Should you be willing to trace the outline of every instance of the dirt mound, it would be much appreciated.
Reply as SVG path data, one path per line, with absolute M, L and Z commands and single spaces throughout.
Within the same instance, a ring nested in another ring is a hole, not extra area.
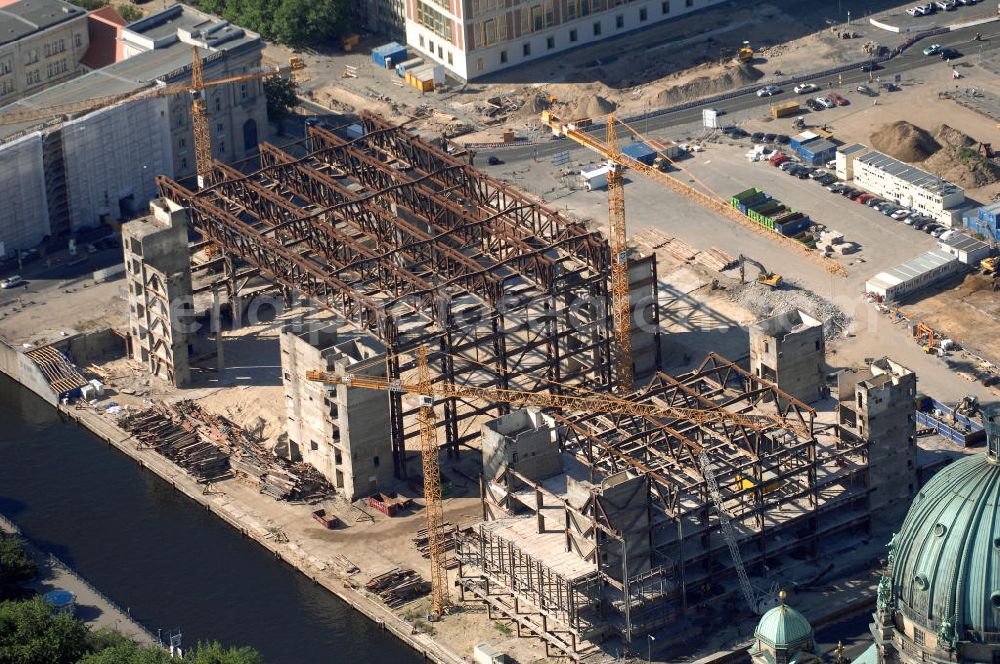
M 973 146 L 977 143 L 974 139 L 960 131 L 953 128 L 945 124 L 941 124 L 936 129 L 934 133 L 935 139 L 943 146 L 950 146 L 956 148 L 963 148 Z
M 763 72 L 749 64 L 728 65 L 720 75 L 698 77 L 686 83 L 670 87 L 662 91 L 657 95 L 656 102 L 661 105 L 671 105 L 685 102 L 695 99 L 747 86 L 763 77 Z
M 992 184 L 1000 181 L 1000 166 L 980 155 L 974 148 L 967 145 L 954 146 L 948 145 L 930 157 L 921 164 L 923 168 L 948 181 L 967 189 L 972 189 Z
M 595 119 L 603 117 L 616 110 L 617 106 L 615 103 L 601 96 L 593 95 L 584 98 L 569 106 L 569 116 L 573 118 L 590 118 Z
M 917 126 L 905 121 L 897 121 L 889 124 L 884 125 L 870 136 L 871 143 L 875 149 L 902 161 L 909 162 L 918 162 L 926 159 L 942 147 L 928 132 Z

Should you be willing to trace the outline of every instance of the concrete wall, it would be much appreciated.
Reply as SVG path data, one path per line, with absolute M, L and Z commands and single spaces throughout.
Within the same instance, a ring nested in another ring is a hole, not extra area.
M 553 418 L 543 415 L 537 410 L 521 409 L 489 421 L 481 427 L 481 445 L 484 475 L 489 480 L 496 478 L 510 467 L 533 481 L 538 481 L 560 473 L 561 467 L 558 444 L 559 431 Z
M 3 200 L 0 204 L 0 242 L 3 246 L 0 256 L 10 251 L 27 249 L 41 242 L 43 238 L 51 233 L 50 227 L 43 166 L 42 134 L 35 132 L 0 146 L 0 189 L 3 193 Z
M 0 340 L 0 371 L 25 387 L 53 406 L 58 406 L 58 396 L 50 387 L 41 371 L 31 359 L 24 355 L 16 348 Z
M 150 99 L 102 109 L 79 119 L 66 122 L 62 129 L 62 133 L 71 228 L 75 229 L 99 225 L 104 214 L 118 220 L 142 211 L 158 195 L 155 179 L 158 175 L 173 176 L 169 129 L 166 121 L 167 101 L 163 99 Z
M 622 471 L 603 480 L 596 497 L 601 507 L 601 514 L 606 514 L 609 527 L 623 534 L 627 556 L 627 570 L 630 577 L 649 570 L 651 566 L 652 549 L 650 533 L 650 513 L 649 480 L 647 475 L 634 475 L 627 471 Z M 623 580 L 621 545 L 600 532 L 601 545 L 600 566 L 613 578 Z
M 388 395 L 381 391 L 353 388 L 342 385 L 330 386 L 306 380 L 305 372 L 311 369 L 376 376 L 385 376 L 384 348 L 365 336 L 339 336 L 334 326 L 319 323 L 302 329 L 292 325 L 283 328 L 281 336 L 281 360 L 290 453 L 299 455 L 323 474 L 346 499 L 351 500 L 389 489 L 393 482 L 393 463 L 391 450 Z
M 74 364 L 81 367 L 102 359 L 124 357 L 126 353 L 126 343 L 124 339 L 109 328 L 101 330 L 78 334 L 68 338 L 58 340 L 50 345 L 67 355 Z
M 752 373 L 777 384 L 779 388 L 795 398 L 807 403 L 821 398 L 825 390 L 825 342 L 822 323 L 799 311 L 792 311 L 757 323 L 750 327 L 750 365 Z

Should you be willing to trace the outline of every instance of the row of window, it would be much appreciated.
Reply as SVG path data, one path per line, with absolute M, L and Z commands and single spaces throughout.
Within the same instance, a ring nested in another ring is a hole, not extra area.
M 417 1 L 417 22 L 449 42 L 452 42 L 452 21 L 441 13 L 426 3 L 421 0 Z
M 444 59 L 446 53 L 448 64 L 453 66 L 453 54 L 450 50 L 446 52 L 440 44 L 436 48 L 436 55 L 438 59 Z M 426 49 L 433 57 L 435 54 L 435 43 L 432 39 L 427 41 L 427 46 L 425 46 L 425 40 L 423 35 L 419 35 L 419 46 Z
M 15 91 L 15 86 L 13 80 L 5 79 L 0 82 L 0 96 L 4 96 L 11 93 Z
M 503 20 L 490 19 L 474 25 L 474 37 L 476 46 L 488 46 L 506 40 L 506 26 Z M 586 7 L 585 13 L 581 13 L 582 17 L 590 14 L 590 2 L 598 6 L 599 0 L 580 0 L 581 12 Z M 599 37 L 603 34 L 603 24 L 598 20 L 591 25 L 592 36 Z M 568 42 L 572 44 L 579 41 L 578 27 L 567 31 Z M 615 29 L 622 29 L 626 26 L 624 14 L 617 14 L 615 18 Z M 646 22 L 649 18 L 648 9 L 643 7 L 638 10 L 638 22 Z M 532 56 L 532 44 L 525 41 L 522 45 L 522 57 Z M 546 39 L 546 50 L 556 49 L 556 40 L 554 35 L 548 35 Z M 661 15 L 670 14 L 670 0 L 662 0 L 661 5 Z M 532 7 L 531 21 L 541 29 L 542 16 L 534 14 L 535 7 Z M 509 63 L 509 53 L 504 49 L 500 54 L 500 64 Z M 481 72 L 484 68 L 483 58 L 478 58 L 477 63 L 477 70 Z M 528 12 L 522 12 L 522 32 L 528 17 Z M 685 0 L 685 7 L 694 7 L 694 0 Z M 550 18 L 546 13 L 544 26 L 550 25 Z

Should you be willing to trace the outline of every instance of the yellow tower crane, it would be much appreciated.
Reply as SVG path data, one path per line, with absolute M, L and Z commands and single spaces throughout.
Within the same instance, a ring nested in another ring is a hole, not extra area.
M 697 423 L 722 423 L 751 429 L 757 432 L 779 428 L 801 430 L 801 425 L 796 425 L 777 415 L 736 413 L 723 410 L 702 409 L 634 402 L 603 394 L 585 396 L 531 392 L 513 389 L 460 386 L 450 382 L 432 382 L 427 360 L 427 348 L 423 346 L 418 349 L 416 383 L 374 376 L 313 370 L 306 371 L 306 379 L 315 382 L 418 396 L 424 490 L 431 569 L 431 584 L 432 612 L 434 616 L 441 616 L 449 605 L 444 540 L 442 531 L 443 517 L 437 438 L 433 405 L 435 401 L 448 398 L 467 399 L 525 407 L 551 408 L 580 413 L 626 414 L 644 417 L 682 419 Z M 702 452 L 699 445 L 695 452 Z
M 582 131 L 571 123 L 565 123 L 549 111 L 543 111 L 541 117 L 543 123 L 557 135 L 565 136 L 575 142 L 592 150 L 608 160 L 610 164 L 631 169 L 664 186 L 705 208 L 713 211 L 740 225 L 763 235 L 772 241 L 822 266 L 830 273 L 842 277 L 847 277 L 846 270 L 838 263 L 814 251 L 797 241 L 760 226 L 734 208 L 723 198 L 690 172 L 661 152 L 660 156 L 668 163 L 675 166 L 700 187 L 696 188 L 671 175 L 621 152 L 616 144 L 604 143 L 593 136 Z M 651 144 L 645 136 L 612 114 L 608 118 L 608 136 L 617 138 L 617 133 L 611 125 L 621 125 L 640 141 Z M 613 190 L 609 173 L 609 207 L 615 207 L 614 197 L 621 197 L 622 201 L 617 207 L 623 211 L 623 192 Z M 624 222 L 621 226 L 621 234 L 625 233 Z
M 196 169 L 199 186 L 204 186 L 211 172 L 212 152 L 209 117 L 203 94 L 205 90 L 222 85 L 281 76 L 303 69 L 305 65 L 301 58 L 292 57 L 287 65 L 264 67 L 234 76 L 204 81 L 203 63 L 197 47 L 193 47 L 192 81 L 165 85 L 144 90 L 115 95 L 85 99 L 46 107 L 17 109 L 0 114 L 0 125 L 26 123 L 93 111 L 109 106 L 184 93 L 192 94 L 192 115 L 194 130 Z

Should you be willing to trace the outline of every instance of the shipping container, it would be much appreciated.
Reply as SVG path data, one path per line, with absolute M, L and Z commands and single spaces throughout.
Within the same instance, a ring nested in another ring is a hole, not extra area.
M 580 172 L 581 180 L 585 187 L 590 191 L 606 188 L 608 175 L 610 168 L 606 165 L 582 169 Z
M 406 72 L 407 71 L 423 64 L 423 59 L 419 57 L 415 57 L 407 60 L 396 65 L 395 70 L 398 76 L 404 77 Z
M 798 151 L 801 159 L 807 164 L 812 166 L 816 166 L 824 164 L 836 158 L 836 146 L 830 141 L 823 139 L 813 141 L 801 146 Z
M 641 142 L 637 142 L 632 144 L 628 145 L 620 150 L 623 154 L 644 164 L 649 165 L 653 164 L 658 153 L 651 147 L 645 143 Z
M 770 109 L 772 117 L 777 118 L 785 117 L 796 114 L 800 111 L 800 106 L 798 102 L 793 101 L 790 101 L 770 106 Z
M 799 134 L 792 138 L 790 142 L 790 148 L 793 150 L 797 150 L 802 146 L 808 143 L 819 139 L 819 136 L 815 133 L 811 131 L 807 131 Z
M 372 50 L 372 61 L 378 66 L 382 68 L 389 68 L 394 67 L 397 63 L 401 63 L 407 60 L 407 50 L 405 46 L 396 42 L 390 42 L 390 43 L 379 46 Z

